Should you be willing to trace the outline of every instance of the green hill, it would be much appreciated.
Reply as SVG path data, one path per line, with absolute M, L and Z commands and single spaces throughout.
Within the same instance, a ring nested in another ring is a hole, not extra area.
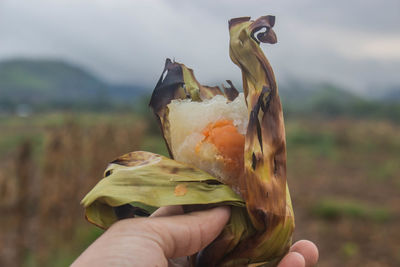
M 28 105 L 34 108 L 68 108 L 80 106 L 95 106 L 108 105 L 120 102 L 130 102 L 145 91 L 143 88 L 138 86 L 112 85 L 105 82 L 88 71 L 84 69 L 65 62 L 54 60 L 43 60 L 19 59 L 0 62 L 0 106 L 3 109 L 11 109 L 16 106 L 22 104 Z
M 50 101 L 68 101 L 91 98 L 95 98 L 106 92 L 107 85 L 88 72 L 82 69 L 64 62 L 54 61 L 14 60 L 0 63 L 0 97 L 15 102 L 38 103 Z

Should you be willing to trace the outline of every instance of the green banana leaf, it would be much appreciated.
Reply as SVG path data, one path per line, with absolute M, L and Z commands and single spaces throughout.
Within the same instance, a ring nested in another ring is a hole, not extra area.
M 137 151 L 127 154 L 119 158 L 109 165 L 105 172 L 106 176 L 88 193 L 82 201 L 82 203 L 86 210 L 86 217 L 92 223 L 103 228 L 107 228 L 118 219 L 118 218 L 113 208 L 128 204 L 133 204 L 132 206 L 139 207 L 150 214 L 157 208 L 164 206 L 177 205 L 209 204 L 228 205 L 239 207 L 245 207 L 244 201 L 229 186 L 222 184 L 215 178 L 200 169 L 180 163 L 162 156 L 148 152 Z

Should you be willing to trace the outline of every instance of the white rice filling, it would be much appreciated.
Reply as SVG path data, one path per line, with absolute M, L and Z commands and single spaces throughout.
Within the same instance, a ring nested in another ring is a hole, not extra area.
M 169 111 L 169 116 L 172 152 L 176 160 L 182 162 L 195 166 L 219 178 L 223 181 L 230 179 L 229 175 L 224 170 L 224 165 L 221 156 L 218 156 L 216 149 L 213 144 L 203 143 L 200 148 L 196 150 L 196 145 L 202 141 L 204 137 L 202 131 L 211 123 L 224 119 L 232 121 L 234 126 L 237 127 L 239 133 L 245 135 L 248 122 L 248 115 L 243 93 L 240 93 L 238 97 L 232 102 L 228 102 L 224 96 L 218 95 L 209 100 L 201 102 L 196 102 L 189 100 L 174 100 L 168 105 Z

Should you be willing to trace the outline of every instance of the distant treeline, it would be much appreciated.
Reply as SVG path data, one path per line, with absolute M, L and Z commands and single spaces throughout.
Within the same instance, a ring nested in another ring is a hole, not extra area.
M 390 120 L 396 122 L 400 122 L 400 101 L 394 98 L 390 99 L 370 99 L 350 93 L 348 90 L 342 89 L 330 84 L 323 84 L 306 87 L 292 84 L 288 87 L 281 88 L 280 92 L 285 115 L 289 117 L 303 117 L 308 116 L 328 118 L 344 117 L 377 119 Z
M 288 117 L 297 117 L 314 116 L 327 118 L 347 117 L 365 119 L 382 119 L 400 123 L 400 103 L 386 103 L 378 101 L 360 100 L 344 104 L 330 101 L 321 101 L 308 106 L 299 108 L 295 106 L 283 105 L 285 115 Z
M 147 86 L 127 85 L 115 85 L 105 82 L 91 73 L 79 67 L 61 61 L 31 60 L 13 60 L 0 63 L 0 114 L 17 114 L 26 116 L 32 113 L 58 111 L 78 111 L 113 112 L 117 111 L 141 113 L 145 115 L 150 113 L 147 105 L 152 89 Z M 283 105 L 286 117 L 316 117 L 331 118 L 347 116 L 357 118 L 364 118 L 383 119 L 400 122 L 400 89 L 391 90 L 386 97 L 372 99 L 356 95 L 347 90 L 339 87 L 334 84 L 308 84 L 303 81 L 292 81 L 280 85 L 279 91 Z

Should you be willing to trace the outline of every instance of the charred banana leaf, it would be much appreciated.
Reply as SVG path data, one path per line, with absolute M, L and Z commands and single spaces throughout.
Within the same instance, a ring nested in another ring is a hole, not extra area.
M 294 216 L 286 179 L 286 147 L 284 123 L 282 109 L 274 74 L 268 61 L 259 46 L 260 42 L 275 44 L 278 40 L 272 28 L 275 22 L 275 16 L 265 16 L 253 21 L 248 18 L 240 18 L 231 20 L 229 24 L 230 36 L 230 56 L 233 62 L 242 69 L 243 86 L 249 113 L 249 123 L 246 135 L 245 146 L 245 174 L 242 178 L 241 183 L 242 195 L 246 203 L 247 210 L 257 234 L 248 241 L 251 245 L 250 252 L 245 252 L 254 260 L 266 260 L 265 255 L 269 255 L 268 259 L 278 258 L 287 252 L 290 246 L 292 233 L 294 229 Z

